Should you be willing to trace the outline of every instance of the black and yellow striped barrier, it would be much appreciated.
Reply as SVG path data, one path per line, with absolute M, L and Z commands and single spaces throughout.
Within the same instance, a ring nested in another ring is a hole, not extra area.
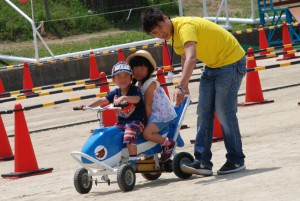
M 257 53 L 270 51 L 274 51 L 275 49 L 279 49 L 292 47 L 298 45 L 300 45 L 300 42 L 296 42 L 296 43 L 289 44 L 277 46 L 271 47 L 266 48 L 253 51 L 253 53 Z
M 91 98 L 102 97 L 106 95 L 108 93 L 106 92 L 102 93 L 100 93 L 89 95 L 78 97 L 67 99 L 60 100 L 51 102 L 48 102 L 31 106 L 27 106 L 25 107 L 21 110 L 14 110 L 16 109 L 0 111 L 0 115 L 5 114 L 10 114 L 16 111 L 23 111 L 45 107 L 56 105 L 64 103 L 72 102 L 82 100 Z
M 54 91 L 30 94 L 22 96 L 20 96 L 12 98 L 0 99 L 0 103 L 9 102 L 11 101 L 22 100 L 30 98 L 39 97 L 56 94 L 60 93 L 64 93 L 76 91 L 80 90 L 96 88 L 97 87 L 107 85 L 111 83 L 109 82 L 102 82 L 104 83 L 91 84 L 83 86 L 78 87 L 70 88 L 59 90 Z
M 58 63 L 63 62 L 78 60 L 89 58 L 91 54 L 81 54 L 83 55 L 78 55 L 67 57 L 60 58 L 56 59 L 51 59 L 44 61 L 28 63 L 28 67 L 38 66 L 42 66 L 46 64 L 54 64 Z M 156 47 L 164 45 L 164 42 L 156 42 L 156 43 L 138 46 L 133 46 L 126 48 L 119 48 L 122 49 L 124 51 L 135 51 L 141 49 L 146 49 L 152 47 Z M 118 48 L 117 50 L 112 50 L 99 52 L 95 52 L 93 56 L 99 56 L 111 54 L 116 53 L 118 52 Z M 24 66 L 23 64 L 19 64 L 17 65 L 12 65 L 0 67 L 0 70 L 10 69 L 17 68 L 23 68 Z M 168 42 L 168 45 L 170 45 L 170 42 Z
M 276 64 L 265 66 L 260 66 L 253 68 L 247 69 L 247 72 L 252 72 L 264 70 L 275 68 L 280 67 L 284 67 L 293 65 L 300 64 L 300 60 L 296 61 L 286 62 L 284 63 Z
M 89 84 L 100 81 L 100 79 L 95 79 L 91 80 L 83 80 L 71 82 L 64 83 L 52 85 L 41 87 L 36 87 L 31 89 L 27 89 L 14 91 L 2 93 L 0 94 L 0 98 L 9 96 L 16 95 L 23 93 L 32 92 L 36 92 L 44 90 L 52 89 L 56 88 L 60 88 L 74 85 Z
M 41 87 L 36 87 L 31 89 L 27 89 L 14 91 L 2 93 L 0 94 L 0 98 L 3 97 L 8 97 L 14 95 L 16 95 L 29 92 L 38 92 L 43 90 L 47 90 L 49 89 L 65 87 L 75 85 L 88 84 L 101 81 L 99 80 L 101 79 L 94 79 L 90 80 L 82 80 L 71 82 L 63 83 Z M 170 70 L 171 66 L 160 66 L 156 68 L 162 68 L 165 70 Z M 172 66 L 174 68 L 181 67 L 181 63 L 177 63 Z M 107 75 L 106 77 L 107 79 L 111 79 L 112 77 L 111 75 Z M 203 63 L 200 61 L 198 61 L 197 64 L 199 63 Z M 153 76 L 156 76 L 154 73 Z M 108 84 L 112 84 L 111 82 Z M 167 73 L 168 72 L 164 73 L 167 74 Z
M 102 92 L 104 93 L 100 93 L 89 95 L 78 97 L 66 99 L 56 101 L 48 102 L 31 106 L 27 106 L 22 109 L 17 111 L 23 111 L 40 108 L 42 107 L 46 107 L 61 104 L 71 102 L 78 101 L 91 98 L 102 97 L 106 95 L 108 93 L 106 92 Z M 16 111 L 17 110 L 11 109 L 13 110 L 8 110 L 0 111 L 0 115 L 5 114 L 10 114 Z M 171 86 L 176 85 L 179 83 L 177 82 L 169 82 L 171 83 L 166 83 L 160 85 L 162 86 Z M 196 78 L 198 79 L 192 79 L 188 82 L 196 82 L 200 80 L 200 78 Z
M 250 33 L 256 32 L 264 30 L 271 30 L 282 27 L 284 25 L 275 25 L 277 26 L 272 26 L 260 28 L 255 28 L 243 30 L 236 31 L 234 32 L 230 32 L 234 35 L 238 35 Z M 287 24 L 287 26 L 299 27 L 300 25 L 300 23 L 295 23 L 291 24 Z
M 300 49 L 296 50 L 294 50 L 296 49 L 287 51 L 283 52 L 273 53 L 263 55 L 255 56 L 247 57 L 247 61 L 251 60 L 260 59 L 264 59 L 271 58 L 286 54 L 294 54 L 298 52 L 300 52 Z M 250 54 L 252 54 L 251 52 Z
M 37 93 L 25 95 L 20 96 L 12 98 L 0 99 L 0 103 L 8 102 L 12 101 L 28 99 L 29 98 L 40 97 L 54 94 L 71 92 L 80 90 L 89 89 L 95 88 L 100 86 L 109 85 L 113 84 L 113 82 L 101 82 L 103 83 L 90 84 L 82 86 L 71 88 L 67 88 L 65 89 L 47 92 Z M 181 69 L 177 70 L 173 70 L 174 73 L 181 72 Z M 198 69 L 203 68 L 202 66 L 197 66 L 193 69 Z M 92 81 L 99 81 L 99 79 L 96 79 Z M 37 90 L 30 90 L 30 92 L 33 91 L 35 92 Z M 169 72 L 165 72 L 164 75 L 165 75 Z M 27 92 L 29 91 L 27 90 L 22 90 Z M 157 75 L 153 75 L 154 78 Z M 91 81 L 89 80 L 88 80 L 89 82 Z M 56 87 L 51 87 L 54 88 Z M 49 87 L 48 85 L 47 87 Z

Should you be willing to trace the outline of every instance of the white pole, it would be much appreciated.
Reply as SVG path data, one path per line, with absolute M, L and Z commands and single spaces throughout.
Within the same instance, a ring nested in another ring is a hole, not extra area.
M 207 9 L 206 0 L 203 0 L 203 17 L 209 17 L 208 14 Z
M 224 1 L 225 0 L 222 0 L 222 1 L 218 10 L 218 12 L 215 19 L 215 23 L 217 23 L 218 22 L 218 18 L 220 14 Z
M 41 36 L 37 31 L 35 26 L 33 20 L 29 17 L 21 10 L 9 0 L 5 0 L 6 4 L 7 3 L 13 8 L 28 21 L 29 21 L 32 26 L 33 34 L 34 44 L 37 44 L 36 39 L 36 35 L 38 35 L 44 45 L 52 57 L 54 57 L 54 55 Z M 35 52 L 39 51 L 38 50 L 36 45 L 35 48 Z M 38 61 L 38 54 L 36 54 L 36 58 Z
M 226 26 L 231 29 L 230 23 L 229 20 L 228 8 L 228 4 L 227 0 L 225 0 L 225 5 L 226 19 Z
M 179 10 L 179 16 L 183 16 L 183 11 L 182 4 L 182 0 L 178 0 Z
M 251 17 L 250 18 L 254 20 L 255 18 L 255 13 L 254 4 L 254 0 L 251 0 Z
M 38 48 L 36 34 L 35 30 L 34 15 L 33 4 L 32 0 L 30 0 L 31 4 L 32 18 L 33 34 L 33 41 L 35 52 L 35 57 L 38 61 L 39 59 Z

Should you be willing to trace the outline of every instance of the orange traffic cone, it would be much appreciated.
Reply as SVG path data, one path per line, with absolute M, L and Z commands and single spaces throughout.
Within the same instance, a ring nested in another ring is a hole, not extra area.
M 5 92 L 5 90 L 1 77 L 0 79 L 0 98 L 9 97 L 10 95 L 9 94 Z
M 171 60 L 168 47 L 166 41 L 163 45 L 163 68 L 165 72 L 167 72 L 171 70 L 172 72 L 173 70 Z
M 114 110 L 105 110 L 103 113 L 103 119 L 104 125 L 105 127 L 112 126 L 117 122 L 117 118 L 116 111 Z M 100 93 L 106 92 L 110 92 L 109 85 L 107 84 L 105 85 L 101 85 L 100 88 Z M 104 83 L 108 81 L 107 80 L 105 72 L 101 72 L 99 75 L 100 79 L 100 83 Z M 109 104 L 104 104 L 100 106 L 103 107 Z
M 92 50 L 90 53 L 90 80 L 97 79 L 99 78 L 99 72 L 97 64 L 95 57 L 95 55 Z
M 292 41 L 291 40 L 290 35 L 287 24 L 285 23 L 287 22 L 284 22 L 282 28 L 282 34 L 283 40 L 282 38 L 283 44 L 283 45 L 287 45 L 290 44 L 290 46 L 288 47 L 283 48 L 284 53 L 285 52 L 294 50 L 292 45 Z M 295 56 L 295 53 L 286 53 L 288 54 L 284 54 L 282 59 L 278 59 L 278 61 L 283 60 L 298 58 L 298 57 Z
M 157 69 L 157 82 L 158 80 L 160 84 L 162 84 L 166 83 L 165 77 L 164 74 L 164 70 L 162 69 Z M 167 86 L 162 86 L 162 87 L 164 90 L 167 96 L 169 97 L 168 89 Z
M 265 32 L 262 25 L 260 25 L 258 30 L 259 34 L 259 48 L 261 49 L 265 49 L 269 47 L 265 33 Z M 259 55 L 263 55 L 270 54 L 270 51 L 264 51 L 259 53 L 261 54 Z
M 215 115 L 214 121 L 213 136 L 213 142 L 214 142 L 218 141 L 223 140 L 223 136 L 222 129 L 221 125 L 216 114 Z
M 125 58 L 123 52 L 124 51 L 120 48 L 119 50 L 118 48 L 118 59 L 119 63 L 120 61 L 124 61 L 125 63 Z
M 14 158 L 9 142 L 5 128 L 3 123 L 1 115 L 0 116 L 0 161 L 4 161 L 13 160 Z
M 257 104 L 261 104 L 274 102 L 274 100 L 265 100 L 263 95 L 260 81 L 258 72 L 256 71 L 252 72 L 248 72 L 246 76 L 246 90 L 245 103 L 240 103 L 239 106 L 247 106 Z M 254 59 L 252 60 L 248 60 L 247 63 L 247 69 L 252 69 L 256 67 L 257 67 L 256 62 Z M 253 51 L 254 52 L 253 48 L 248 48 L 248 57 L 253 57 L 254 55 Z
M 25 60 L 24 64 L 23 73 L 23 89 L 25 90 L 29 90 L 33 88 L 34 87 L 31 76 L 29 66 L 28 68 L 28 64 Z M 31 94 L 34 92 L 26 92 L 23 94 Z
M 5 91 L 2 81 L 1 77 L 0 79 L 0 94 L 5 93 Z
M 223 137 L 222 128 L 217 116 L 215 112 L 215 114 L 213 131 L 212 141 L 215 142 L 217 142 L 223 140 Z M 195 140 L 190 140 L 190 143 L 193 144 L 195 143 Z
M 48 168 L 44 169 L 44 168 L 39 169 L 37 163 L 36 159 L 29 134 L 29 133 L 25 118 L 21 104 L 16 104 L 15 107 L 15 172 L 7 174 L 2 174 L 1 176 L 5 178 L 17 178 L 36 175 L 39 174 L 43 174 L 47 173 L 52 172 L 53 168 Z

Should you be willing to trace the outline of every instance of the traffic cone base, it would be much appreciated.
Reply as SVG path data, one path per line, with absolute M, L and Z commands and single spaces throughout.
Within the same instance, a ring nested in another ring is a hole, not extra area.
M 54 169 L 52 168 L 48 168 L 46 169 L 42 168 L 38 168 L 38 166 L 33 148 L 28 129 L 27 125 L 21 104 L 16 104 L 15 107 L 15 158 L 14 162 L 15 168 L 15 172 L 7 174 L 0 175 L 4 178 L 18 178 L 22 177 L 48 173 L 52 171 Z
M 13 156 L 2 157 L 0 158 L 0 162 L 3 161 L 7 161 L 14 160 L 14 156 L 12 155 Z
M 256 105 L 263 104 L 274 103 L 274 100 L 263 100 L 265 101 L 255 102 L 248 102 L 238 103 L 238 107 L 243 107 Z
M 6 174 L 1 174 L 1 177 L 6 178 L 14 179 L 18 178 L 31 176 L 43 174 L 49 173 L 53 171 L 53 168 L 40 168 L 42 169 L 32 170 L 34 171 L 22 172 L 18 172 Z
M 181 125 L 180 130 L 186 129 L 191 127 L 188 127 L 190 126 L 185 125 Z

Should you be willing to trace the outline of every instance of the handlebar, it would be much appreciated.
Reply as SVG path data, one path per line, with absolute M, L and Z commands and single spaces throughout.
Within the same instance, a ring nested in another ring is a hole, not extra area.
M 111 110 L 115 110 L 122 109 L 122 106 L 116 106 L 112 104 L 110 104 L 104 107 L 96 106 L 98 107 L 93 107 L 85 106 L 81 109 L 78 107 L 74 107 L 73 109 L 74 111 L 83 110 L 91 110 L 102 111 L 100 112 L 107 110 L 107 109 Z

